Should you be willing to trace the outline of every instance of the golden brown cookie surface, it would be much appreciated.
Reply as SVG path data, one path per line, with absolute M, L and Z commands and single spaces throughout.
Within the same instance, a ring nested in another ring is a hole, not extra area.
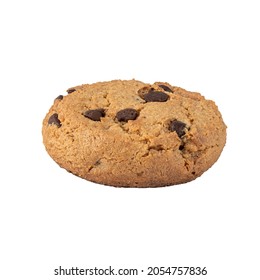
M 130 187 L 154 187 L 178 184 L 194 180 L 214 164 L 220 155 L 226 140 L 226 127 L 215 103 L 204 98 L 198 93 L 189 92 L 178 87 L 174 87 L 167 83 L 158 82 L 152 85 L 133 80 L 126 81 L 116 80 L 69 88 L 67 96 L 58 96 L 43 122 L 43 142 L 50 156 L 62 167 L 76 175 L 88 180 L 108 185 Z

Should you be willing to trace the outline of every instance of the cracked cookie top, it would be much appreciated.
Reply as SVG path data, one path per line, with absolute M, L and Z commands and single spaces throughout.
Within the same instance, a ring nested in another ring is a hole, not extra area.
M 43 121 L 43 140 L 49 154 L 60 166 L 81 177 L 95 182 L 117 186 L 155 187 L 188 182 L 199 176 L 210 167 L 218 158 L 225 144 L 226 138 L 226 127 L 215 103 L 206 99 L 198 93 L 187 91 L 164 82 L 157 82 L 151 85 L 135 80 L 126 81 L 117 80 L 108 82 L 102 82 L 74 87 L 67 90 L 67 96 L 59 95 Z

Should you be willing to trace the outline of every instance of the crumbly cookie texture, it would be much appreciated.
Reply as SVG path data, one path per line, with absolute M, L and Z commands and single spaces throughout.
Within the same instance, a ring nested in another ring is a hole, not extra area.
M 63 168 L 82 178 L 102 184 L 123 187 L 160 187 L 188 182 L 198 177 L 215 163 L 221 154 L 226 141 L 226 126 L 217 107 L 213 101 L 207 100 L 198 93 L 188 91 L 164 82 L 157 82 L 151 85 L 135 80 L 116 80 L 108 82 L 102 82 L 77 86 L 67 90 L 68 95 L 58 95 L 44 120 L 42 132 L 44 144 L 49 155 Z

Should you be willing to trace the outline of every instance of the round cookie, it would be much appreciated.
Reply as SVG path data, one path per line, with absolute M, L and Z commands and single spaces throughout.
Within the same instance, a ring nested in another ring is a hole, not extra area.
M 226 127 L 215 103 L 206 99 L 198 93 L 187 91 L 179 87 L 172 86 L 167 83 L 157 82 L 152 85 L 134 80 L 116 80 L 83 85 L 68 89 L 66 96 L 58 95 L 43 122 L 43 141 L 49 155 L 63 168 L 84 179 L 103 184 L 122 187 L 157 187 L 184 183 L 195 179 L 213 165 L 219 157 L 225 144 L 226 138 Z

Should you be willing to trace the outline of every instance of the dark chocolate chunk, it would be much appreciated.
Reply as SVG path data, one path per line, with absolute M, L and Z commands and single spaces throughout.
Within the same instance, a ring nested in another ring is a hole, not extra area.
M 165 91 L 173 93 L 173 92 L 168 86 L 161 84 L 159 85 L 157 85 Z
M 55 100 L 62 100 L 63 99 L 63 95 L 59 95 Z
M 169 96 L 163 92 L 150 90 L 148 93 L 143 96 L 143 99 L 147 102 L 166 102 L 168 100 Z
M 94 121 L 100 121 L 100 118 L 105 116 L 105 112 L 104 109 L 96 109 L 92 110 L 89 110 L 83 113 L 84 116 Z
M 56 125 L 57 127 L 61 127 L 61 123 L 59 119 L 58 120 L 58 115 L 59 114 L 55 113 L 49 118 L 48 123 L 49 124 L 51 125 L 52 124 Z
M 75 91 L 77 90 L 74 88 L 69 88 L 67 91 L 68 94 L 70 94 Z
M 179 151 L 180 149 L 181 151 L 184 149 L 184 145 L 180 145 L 179 147 Z
M 185 135 L 185 132 L 186 124 L 182 122 L 177 120 L 174 120 L 170 122 L 169 126 L 169 130 L 173 132 L 175 131 L 180 138 Z
M 116 118 L 119 120 L 117 121 L 122 121 L 127 122 L 129 120 L 134 120 L 138 117 L 138 113 L 135 109 L 129 108 L 121 110 L 118 112 L 117 111 Z

